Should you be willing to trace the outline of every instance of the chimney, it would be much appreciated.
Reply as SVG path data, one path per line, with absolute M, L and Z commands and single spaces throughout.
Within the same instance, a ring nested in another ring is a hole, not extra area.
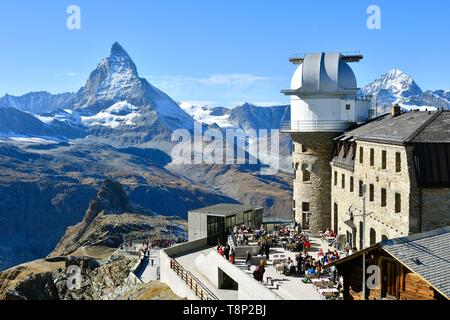
M 391 109 L 391 113 L 392 117 L 396 117 L 400 115 L 401 115 L 401 107 L 398 104 L 394 105 Z

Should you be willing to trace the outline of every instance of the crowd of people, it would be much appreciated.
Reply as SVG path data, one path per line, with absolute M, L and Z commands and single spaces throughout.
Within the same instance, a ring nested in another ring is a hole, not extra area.
M 233 264 L 235 264 L 235 257 L 236 257 L 235 253 L 235 249 L 232 247 L 227 243 L 225 246 L 220 245 L 220 244 L 218 245 L 217 250 L 218 254 L 225 258 L 228 261 Z
M 263 282 L 265 272 L 267 263 L 270 259 L 271 250 L 276 247 L 284 249 L 285 253 L 289 251 L 296 252 L 295 257 L 290 257 L 279 259 L 272 258 L 273 265 L 276 270 L 287 276 L 295 276 L 302 277 L 303 281 L 308 282 L 313 278 L 325 275 L 331 277 L 333 283 L 336 283 L 337 277 L 336 268 L 330 264 L 340 258 L 340 254 L 338 250 L 331 248 L 325 251 L 319 248 L 317 254 L 312 255 L 312 244 L 308 234 L 300 230 L 293 229 L 288 226 L 275 226 L 269 231 L 266 226 L 262 225 L 259 229 L 254 229 L 243 226 L 234 228 L 233 235 L 236 242 L 236 246 L 251 246 L 258 245 L 258 258 L 254 259 L 255 258 L 250 250 L 246 251 L 245 265 L 249 272 L 254 264 L 254 260 L 259 260 L 256 267 L 253 271 L 253 276 L 256 281 Z M 232 264 L 235 264 L 235 248 L 229 244 L 217 246 L 217 252 Z M 337 236 L 331 229 L 327 229 L 323 236 L 326 239 L 333 239 Z M 287 255 L 282 254 L 283 258 Z
M 315 259 L 310 253 L 312 245 L 308 234 L 302 231 L 299 232 L 286 226 L 275 226 L 273 231 L 269 232 L 262 227 L 258 233 L 259 255 L 269 260 L 270 246 L 281 246 L 285 251 L 290 251 L 297 252 L 294 259 L 290 257 L 286 259 L 274 260 L 274 267 L 286 276 L 300 276 L 305 277 L 306 281 L 312 277 L 317 277 L 324 274 L 332 276 L 332 281 L 336 283 L 336 267 L 329 265 L 340 257 L 339 251 L 335 249 L 329 249 L 325 252 L 320 248 Z M 264 262 L 262 259 L 260 264 L 256 269 L 254 273 L 254 278 L 259 281 L 264 273 Z M 328 239 L 336 238 L 335 234 L 330 228 L 324 233 Z

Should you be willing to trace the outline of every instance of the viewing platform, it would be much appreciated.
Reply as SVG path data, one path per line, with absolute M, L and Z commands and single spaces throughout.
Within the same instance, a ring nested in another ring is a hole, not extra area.
M 297 133 L 306 132 L 304 133 L 312 132 L 316 133 L 323 132 L 343 132 L 349 128 L 353 124 L 347 121 L 331 120 L 314 120 L 308 121 L 294 121 L 282 122 L 280 125 L 280 131 L 283 133 Z

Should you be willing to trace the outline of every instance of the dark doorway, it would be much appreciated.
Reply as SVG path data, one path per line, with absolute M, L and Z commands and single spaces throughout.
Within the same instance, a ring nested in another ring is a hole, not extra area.
M 238 283 L 235 281 L 219 268 L 219 271 L 218 275 L 219 279 L 218 286 L 219 284 L 219 289 L 232 290 L 238 290 Z
M 346 237 L 347 242 L 352 249 L 353 247 L 353 234 L 348 231 L 347 230 Z
M 396 299 L 398 295 L 397 283 L 398 271 L 398 264 L 394 261 L 383 260 L 382 277 L 382 298 L 392 299 Z
M 338 204 L 336 203 L 334 203 L 334 224 L 333 228 L 334 227 L 333 231 L 337 234 L 339 233 L 338 226 L 338 220 L 339 216 L 338 209 Z
M 208 216 L 207 219 L 207 237 L 208 245 L 214 245 L 225 244 L 226 239 L 225 228 L 224 218 L 222 217 Z

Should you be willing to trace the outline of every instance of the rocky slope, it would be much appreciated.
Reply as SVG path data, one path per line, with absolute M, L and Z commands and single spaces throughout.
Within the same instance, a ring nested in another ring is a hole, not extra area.
M 200 166 L 196 165 L 185 165 L 181 166 L 171 165 L 168 167 L 171 171 L 180 173 L 192 180 L 209 186 L 213 190 L 221 193 L 248 205 L 256 207 L 263 207 L 265 216 L 279 217 L 289 219 L 292 214 L 292 175 L 280 171 L 275 175 L 261 175 L 257 173 L 260 168 L 256 165 L 227 166 L 221 165 L 204 165 Z
M 206 186 L 194 183 L 190 180 L 167 170 L 163 167 L 170 161 L 170 157 L 158 150 L 125 148 L 118 149 L 105 145 L 94 145 L 70 143 L 51 144 L 19 143 L 0 143 L 0 270 L 19 263 L 36 259 L 47 255 L 55 246 L 64 234 L 67 227 L 81 222 L 90 202 L 105 179 L 111 178 L 122 183 L 132 205 L 141 211 L 150 214 L 156 213 L 171 216 L 186 216 L 187 210 L 223 202 L 235 202 L 235 200 L 210 190 Z
M 43 260 L 34 261 L 0 273 L 0 300 L 176 300 L 180 300 L 166 285 L 156 281 L 145 284 L 135 284 L 130 279 L 130 270 L 137 260 L 121 256 L 112 255 L 108 258 L 100 261 L 91 257 L 81 256 L 69 256 L 61 259 L 57 262 L 51 262 Z M 69 289 L 68 267 L 79 266 L 82 271 L 82 281 L 80 289 Z
M 127 196 L 120 183 L 107 179 L 102 185 L 96 196 L 92 199 L 83 219 L 80 223 L 67 229 L 66 233 L 54 250 L 45 260 L 38 260 L 20 265 L 0 273 L 0 300 L 90 300 L 151 299 L 178 299 L 166 286 L 157 282 L 148 284 L 136 284 L 130 276 L 130 271 L 137 262 L 137 257 L 124 255 L 115 250 L 124 243 L 140 243 L 144 240 L 165 240 L 170 239 L 180 241 L 186 238 L 185 223 L 177 219 L 171 219 L 163 217 L 147 216 L 128 213 L 130 207 Z M 68 284 L 70 275 L 69 267 L 77 266 L 81 269 L 82 279 L 80 288 L 71 289 Z
M 163 217 L 151 217 L 133 214 L 130 214 L 131 210 L 126 193 L 120 183 L 108 179 L 102 185 L 98 193 L 91 201 L 83 219 L 79 224 L 68 228 L 65 234 L 56 247 L 48 257 L 65 256 L 71 254 L 81 247 L 94 247 L 99 246 L 117 248 L 122 244 L 126 242 L 137 242 L 152 239 L 186 239 L 186 232 L 183 225 L 180 221 Z

